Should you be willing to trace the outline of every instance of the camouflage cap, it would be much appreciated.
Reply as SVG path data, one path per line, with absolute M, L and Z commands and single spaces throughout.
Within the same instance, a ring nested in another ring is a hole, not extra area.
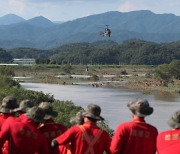
M 25 115 L 30 119 L 38 123 L 44 122 L 44 120 L 45 112 L 40 108 L 36 106 L 35 106 L 31 108 L 30 108 Z
M 104 118 L 100 116 L 101 112 L 101 108 L 97 105 L 93 104 L 89 104 L 85 110 L 85 113 L 84 111 L 83 116 L 98 120 L 104 120 Z
M 14 112 L 14 109 L 18 107 L 18 104 L 16 98 L 12 96 L 7 96 L 3 98 L 0 110 L 1 113 L 10 113 Z
M 138 116 L 140 117 L 144 117 L 152 114 L 153 113 L 153 109 L 154 108 L 150 107 L 149 102 L 145 99 L 138 99 L 136 100 L 131 102 L 127 104 L 128 107 L 132 112 L 133 113 Z
M 76 113 L 76 116 L 71 118 L 70 121 L 71 125 L 82 125 L 84 122 L 84 118 L 83 114 L 84 110 L 82 111 L 80 111 Z
M 52 104 L 49 102 L 41 102 L 39 105 L 39 109 L 40 107 L 43 111 L 44 109 L 45 115 L 44 119 L 49 119 L 57 116 L 59 114 L 57 112 L 53 110 Z
M 34 102 L 30 101 L 32 100 L 26 99 L 24 101 L 23 99 L 20 103 L 18 108 L 14 109 L 15 112 L 19 111 L 26 112 L 27 112 L 28 109 L 34 106 Z
M 171 117 L 168 121 L 169 126 L 172 128 L 180 128 L 180 111 L 176 111 Z

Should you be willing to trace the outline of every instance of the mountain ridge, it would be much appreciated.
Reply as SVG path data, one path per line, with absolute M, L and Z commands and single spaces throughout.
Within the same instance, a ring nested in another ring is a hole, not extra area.
M 14 14 L 7 14 L 1 17 L 0 18 L 0 25 L 8 25 L 18 23 L 24 21 L 25 21 L 25 19 L 21 17 Z
M 113 11 L 92 15 L 85 17 L 75 19 L 75 20 L 64 22 L 60 24 L 54 23 L 48 19 L 41 16 L 37 17 L 24 21 L 15 24 L 7 25 L 0 25 L 0 33 L 2 34 L 0 37 L 0 47 L 8 48 L 21 47 L 32 47 L 33 43 L 33 47 L 43 49 L 53 48 L 64 44 L 82 42 L 92 42 L 100 40 L 110 40 L 114 41 L 118 43 L 122 42 L 126 40 L 136 38 L 159 43 L 162 42 L 171 42 L 175 41 L 180 40 L 180 16 L 176 16 L 173 14 L 156 14 L 148 10 L 142 10 L 138 11 L 124 12 Z M 109 38 L 100 36 L 100 32 L 103 32 L 105 27 L 108 24 L 112 32 L 112 36 Z M 12 42 L 8 47 L 6 42 Z M 23 44 L 24 41 L 27 44 Z

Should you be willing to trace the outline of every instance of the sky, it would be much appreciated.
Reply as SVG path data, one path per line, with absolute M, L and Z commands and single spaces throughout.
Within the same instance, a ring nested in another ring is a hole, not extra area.
M 177 15 L 175 16 L 180 16 L 180 0 L 0 0 L 0 17 L 1 17 L 7 14 L 15 14 L 27 20 L 37 16 L 42 16 L 52 21 L 67 21 L 91 15 L 96 14 L 104 13 L 110 11 L 114 11 L 127 12 L 139 10 L 149 10 L 157 14 L 171 13 Z

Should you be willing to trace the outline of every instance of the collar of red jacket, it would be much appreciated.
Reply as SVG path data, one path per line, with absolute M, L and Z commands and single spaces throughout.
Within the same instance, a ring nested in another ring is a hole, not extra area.
M 38 127 L 39 128 L 43 127 L 50 124 L 55 124 L 54 120 L 52 119 L 48 119 L 46 120 L 45 121 L 45 122 L 40 124 Z
M 97 125 L 95 123 L 91 122 L 86 122 L 82 125 L 84 126 L 87 127 L 85 126 L 93 127 L 97 127 Z
M 0 113 L 0 116 L 6 118 L 15 116 L 11 113 Z
M 135 122 L 141 122 L 145 123 L 145 122 L 144 118 L 140 117 L 137 117 L 132 120 Z
M 23 114 L 19 116 L 19 120 L 20 118 L 21 122 L 26 123 L 30 123 L 32 125 L 37 127 L 38 125 L 36 122 L 30 119 L 24 114 Z
M 47 119 L 46 118 L 45 123 L 54 123 L 54 120 L 52 119 Z

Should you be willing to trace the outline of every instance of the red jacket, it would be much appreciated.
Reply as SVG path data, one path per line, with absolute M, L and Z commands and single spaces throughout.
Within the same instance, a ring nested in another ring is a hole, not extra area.
M 9 144 L 8 140 L 6 140 L 2 148 L 2 154 L 9 154 Z M 10 123 L 15 119 L 18 117 L 8 116 L 9 117 L 5 120 L 3 124 L 6 123 Z
M 172 130 L 168 130 L 159 134 L 157 138 L 157 150 L 158 154 L 180 154 L 180 129 L 176 129 Z
M 120 124 L 116 130 L 112 140 L 110 149 L 112 154 L 120 154 L 118 153 L 125 154 L 155 154 L 156 152 L 156 139 L 158 132 L 156 128 L 146 123 L 145 123 L 144 119 L 140 118 L 136 118 L 138 119 L 134 119 L 132 122 L 128 122 Z
M 5 113 L 1 113 L 0 116 L 0 131 L 3 124 L 6 120 L 6 119 L 10 117 L 14 117 L 14 115 L 9 113 L 3 114 Z
M 72 154 L 84 154 L 88 151 L 87 150 L 95 152 L 93 153 L 96 154 L 103 154 L 104 151 L 110 153 L 110 148 L 109 150 L 111 140 L 107 132 L 103 130 L 102 130 L 93 123 L 89 122 L 86 122 L 82 125 L 78 126 L 74 126 L 67 130 L 65 133 L 58 137 L 56 139 L 59 144 L 66 144 L 71 143 L 71 146 Z M 83 127 L 85 130 L 87 134 L 90 139 L 90 145 L 96 137 L 97 136 L 98 136 L 97 141 L 93 143 L 95 144 L 91 146 L 90 146 L 86 139 L 86 135 L 85 134 L 80 127 Z
M 45 136 L 48 142 L 49 146 L 49 150 L 51 154 L 59 154 L 59 153 L 63 154 L 67 154 L 67 150 L 66 146 L 62 145 L 57 148 L 52 148 L 51 145 L 51 141 L 58 136 L 65 132 L 67 129 L 64 125 L 55 123 L 52 119 L 48 119 L 50 120 L 45 120 L 47 121 L 38 128 Z
M 8 120 L 11 122 L 8 122 L 8 121 L 3 124 L 0 134 L 0 150 L 7 139 L 9 142 L 10 147 L 9 148 L 9 152 L 12 154 L 49 154 L 47 141 L 46 140 L 44 136 L 37 128 L 37 124 L 33 121 L 29 119 L 24 115 L 23 115 L 18 118 L 13 120 Z M 0 151 L 1 154 L 3 152 L 1 151 Z
M 0 116 L 0 131 L 2 127 L 2 126 L 4 123 L 6 121 L 10 119 L 16 118 L 14 116 L 14 114 L 10 113 L 1 113 Z M 7 140 L 6 142 L 5 140 L 5 143 L 2 148 L 3 154 L 8 154 L 9 145 Z

